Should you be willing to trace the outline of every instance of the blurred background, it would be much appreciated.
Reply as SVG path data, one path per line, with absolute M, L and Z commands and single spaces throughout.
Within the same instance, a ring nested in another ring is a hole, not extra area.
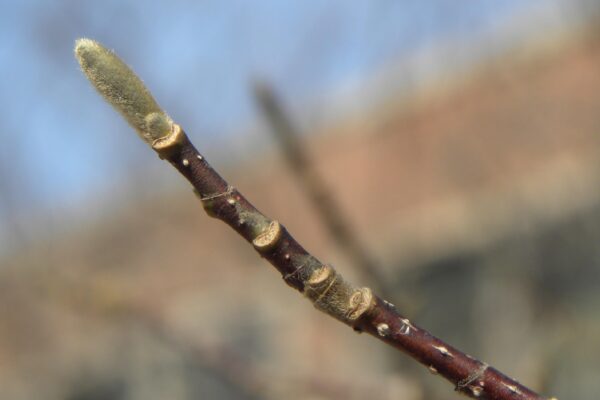
M 0 72 L 2 76 L 0 139 L 0 398 L 88 400 L 115 399 L 458 399 L 451 385 L 400 353 L 317 312 L 227 226 L 206 216 L 188 184 L 141 142 L 122 118 L 100 99 L 80 71 L 71 51 L 77 37 L 91 37 L 113 49 L 140 74 L 161 104 L 223 176 L 268 215 L 281 221 L 308 250 L 355 282 L 373 286 L 417 324 L 538 391 L 563 399 L 596 399 L 600 389 L 600 167 L 600 4 L 597 0 L 407 1 L 180 1 L 160 2 L 63 0 L 58 2 L 25 0 L 0 4 Z

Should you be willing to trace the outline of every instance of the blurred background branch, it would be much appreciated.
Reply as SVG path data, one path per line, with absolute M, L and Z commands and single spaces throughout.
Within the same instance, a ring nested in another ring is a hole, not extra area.
M 286 161 L 291 171 L 295 176 L 326 229 L 339 247 L 341 252 L 346 254 L 355 268 L 383 298 L 393 300 L 394 296 L 386 286 L 386 280 L 373 257 L 364 246 L 350 226 L 351 219 L 343 214 L 340 204 L 336 203 L 332 193 L 328 190 L 327 185 L 314 167 L 301 140 L 300 135 L 273 89 L 265 81 L 254 83 L 253 92 L 256 102 L 269 125 L 273 136 L 279 145 Z

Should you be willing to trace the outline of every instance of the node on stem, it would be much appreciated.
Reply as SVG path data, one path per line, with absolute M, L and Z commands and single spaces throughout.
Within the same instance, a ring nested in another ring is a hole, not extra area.
M 340 320 L 353 325 L 359 318 L 373 307 L 374 299 L 372 292 L 369 288 L 356 288 L 344 280 L 340 274 L 328 265 L 324 265 L 319 268 L 315 269 L 305 283 L 304 293 L 313 303 L 316 308 Z

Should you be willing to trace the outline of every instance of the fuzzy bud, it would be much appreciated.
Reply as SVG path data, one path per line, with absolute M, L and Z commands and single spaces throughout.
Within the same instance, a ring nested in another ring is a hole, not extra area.
M 173 128 L 173 122 L 170 118 L 159 106 L 143 83 L 131 69 L 113 52 L 107 49 L 97 42 L 83 37 L 75 42 L 75 55 L 84 73 L 98 91 L 115 109 L 119 111 L 144 140 L 152 145 L 155 141 L 169 135 Z

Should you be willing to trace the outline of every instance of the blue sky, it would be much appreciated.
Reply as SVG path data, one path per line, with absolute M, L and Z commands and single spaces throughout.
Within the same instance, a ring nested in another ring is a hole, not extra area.
M 102 101 L 79 71 L 72 54 L 73 41 L 80 36 L 93 38 L 116 50 L 138 73 L 150 88 L 161 105 L 184 126 L 202 149 L 223 146 L 245 133 L 244 128 L 257 118 L 248 90 L 250 81 L 257 77 L 266 78 L 292 105 L 310 103 L 311 99 L 353 82 L 359 82 L 390 63 L 398 62 L 416 50 L 447 40 L 466 41 L 472 40 L 515 16 L 533 8 L 555 7 L 564 0 L 496 0 L 458 1 L 454 0 L 406 1 L 381 0 L 279 1 L 274 0 L 148 1 L 41 1 L 5 1 L 0 7 L 0 72 L 2 76 L 0 134 L 0 223 L 32 210 L 68 210 L 120 183 L 126 184 L 128 173 L 157 161 L 121 118 Z

